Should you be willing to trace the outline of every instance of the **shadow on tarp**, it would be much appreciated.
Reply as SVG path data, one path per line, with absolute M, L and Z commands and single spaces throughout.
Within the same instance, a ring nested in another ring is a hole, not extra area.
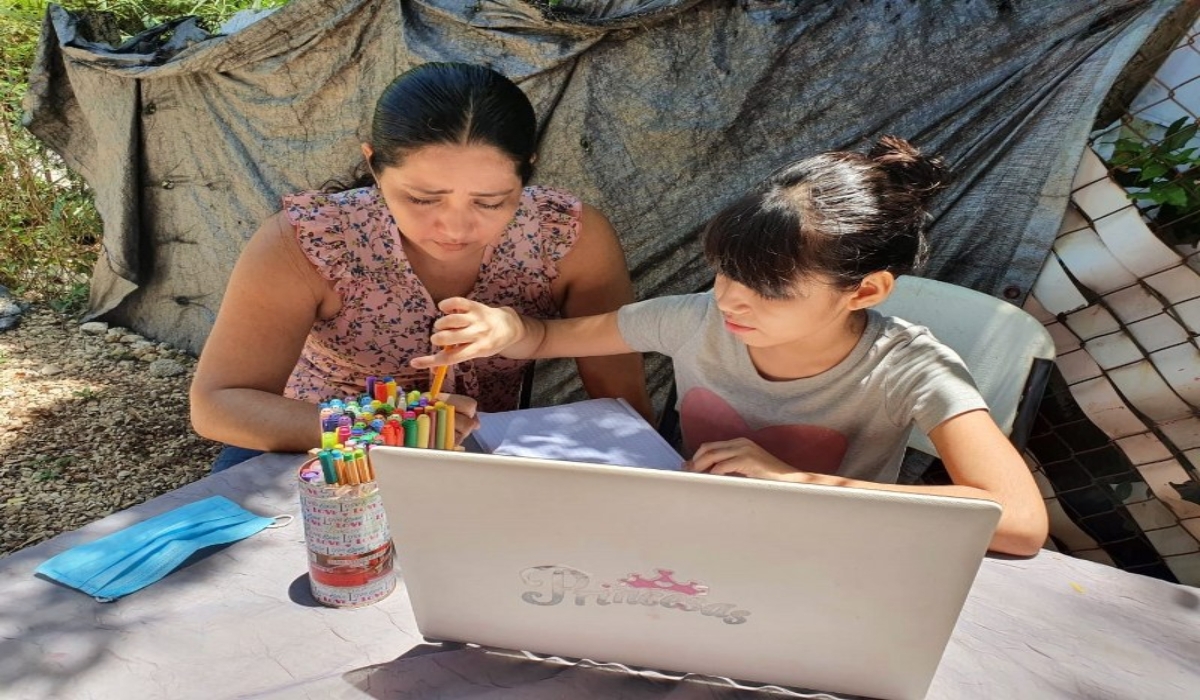
M 851 700 L 858 697 L 751 684 L 738 684 L 719 678 L 630 669 L 619 664 L 598 664 L 585 660 L 570 660 L 559 657 L 535 658 L 520 652 L 486 649 L 454 643 L 427 643 L 418 645 L 391 662 L 357 669 L 343 674 L 343 679 L 369 698 L 416 698 L 475 697 L 485 694 L 489 699 L 538 700 L 556 700 L 568 697 L 608 697 L 635 700 L 669 697 L 673 700 L 727 700 L 775 697 L 820 700 Z

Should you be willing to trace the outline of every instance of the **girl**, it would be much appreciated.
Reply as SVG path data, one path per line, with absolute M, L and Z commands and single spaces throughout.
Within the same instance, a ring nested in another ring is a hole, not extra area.
M 538 121 L 530 101 L 513 82 L 484 66 L 429 62 L 400 75 L 377 100 L 369 142 L 361 145 L 368 172 L 362 185 L 340 192 L 307 192 L 284 197 L 283 210 L 267 220 L 246 246 L 234 270 L 217 319 L 200 359 L 191 392 L 192 423 L 200 435 L 246 449 L 229 448 L 213 467 L 215 472 L 259 451 L 303 451 L 320 444 L 317 401 L 361 393 L 368 375 L 392 375 L 404 388 L 428 389 L 429 376 L 408 366 L 411 358 L 429 351 L 428 335 L 443 299 L 469 296 L 487 304 L 511 306 L 532 317 L 584 316 L 613 310 L 633 299 L 631 280 L 617 238 L 605 216 L 569 193 L 549 187 L 528 187 L 535 158 Z M 457 396 L 461 428 L 470 429 L 475 398 L 483 411 L 515 409 L 526 361 L 495 358 L 461 366 L 446 388 Z M 585 388 L 591 396 L 620 396 L 650 416 L 640 355 L 593 357 L 577 362 Z
M 715 216 L 705 230 L 705 255 L 717 274 L 712 292 L 648 300 L 592 317 L 546 322 L 458 298 L 444 300 L 431 341 L 448 349 L 412 362 L 424 368 L 494 354 L 523 358 L 656 351 L 673 357 L 687 466 L 692 471 L 811 483 L 992 499 L 1004 507 L 991 549 L 1025 556 L 1036 552 L 1046 539 L 1047 519 L 1042 500 L 1025 462 L 991 418 L 962 361 L 926 330 L 870 309 L 888 296 L 898 275 L 910 272 L 925 256 L 926 201 L 945 186 L 945 167 L 898 138 L 884 137 L 869 155 L 841 152 L 823 154 L 789 165 Z M 950 486 L 896 485 L 908 431 L 914 423 L 929 435 L 954 483 Z

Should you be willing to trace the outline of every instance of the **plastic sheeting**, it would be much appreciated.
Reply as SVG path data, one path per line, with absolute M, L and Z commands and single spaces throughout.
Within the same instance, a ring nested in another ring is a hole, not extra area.
M 696 236 L 704 221 L 743 190 L 788 160 L 826 150 L 863 148 L 881 134 L 895 133 L 946 156 L 958 171 L 958 183 L 937 201 L 933 258 L 926 274 L 1021 302 L 1033 283 L 1056 232 L 1090 125 L 1111 84 L 1148 35 L 1182 1 L 1072 0 L 853 1 L 565 0 L 555 5 L 517 0 L 298 0 L 231 35 L 210 37 L 188 20 L 174 22 L 116 48 L 87 41 L 78 16 L 51 5 L 30 84 L 27 125 L 89 181 L 104 222 L 104 251 L 93 278 L 91 313 L 198 352 L 216 315 L 229 273 L 244 242 L 287 193 L 346 178 L 357 163 L 374 98 L 398 72 L 431 59 L 485 62 L 515 79 L 531 97 L 540 116 L 542 139 L 536 181 L 566 188 L 607 213 L 620 234 L 640 297 L 702 289 L 711 283 Z M 560 362 L 540 370 L 535 402 L 560 401 L 579 388 Z M 668 373 L 651 371 L 657 389 Z

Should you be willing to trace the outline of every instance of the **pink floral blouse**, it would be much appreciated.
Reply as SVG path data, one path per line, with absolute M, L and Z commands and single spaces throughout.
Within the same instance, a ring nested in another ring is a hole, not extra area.
M 285 389 L 286 396 L 311 402 L 362 394 L 367 376 L 391 376 L 406 390 L 428 391 L 431 373 L 409 367 L 411 357 L 432 353 L 429 337 L 434 320 L 440 315 L 431 296 L 415 274 L 405 255 L 397 226 L 375 186 L 331 194 L 308 192 L 284 197 L 283 206 L 305 254 L 321 275 L 333 283 L 342 300 L 342 309 L 332 320 L 319 320 L 312 329 Z M 575 245 L 583 207 L 578 197 L 547 187 L 526 187 L 514 218 L 495 246 L 486 250 L 471 299 L 493 306 L 511 306 L 520 313 L 541 319 L 560 316 L 549 286 L 558 275 L 558 262 Z M 529 362 L 489 357 L 451 367 L 443 390 L 474 397 L 485 412 L 516 409 L 523 371 Z

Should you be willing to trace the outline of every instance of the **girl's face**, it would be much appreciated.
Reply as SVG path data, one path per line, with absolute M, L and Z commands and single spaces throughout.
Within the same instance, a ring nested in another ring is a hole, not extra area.
M 376 179 L 387 206 L 406 242 L 432 259 L 444 262 L 476 260 L 485 247 L 496 242 L 513 218 L 521 198 L 522 184 L 513 160 L 497 147 L 483 145 L 429 145 L 406 155 L 399 165 L 387 167 L 376 173 Z M 364 153 L 370 158 L 370 148 L 364 144 Z
M 768 348 L 795 343 L 825 343 L 838 340 L 841 333 L 852 333 L 848 320 L 853 311 L 861 307 L 856 301 L 859 291 L 839 289 L 824 279 L 818 278 L 794 284 L 794 297 L 787 299 L 767 299 L 747 287 L 718 274 L 713 286 L 718 307 L 724 316 L 725 329 L 750 347 Z

